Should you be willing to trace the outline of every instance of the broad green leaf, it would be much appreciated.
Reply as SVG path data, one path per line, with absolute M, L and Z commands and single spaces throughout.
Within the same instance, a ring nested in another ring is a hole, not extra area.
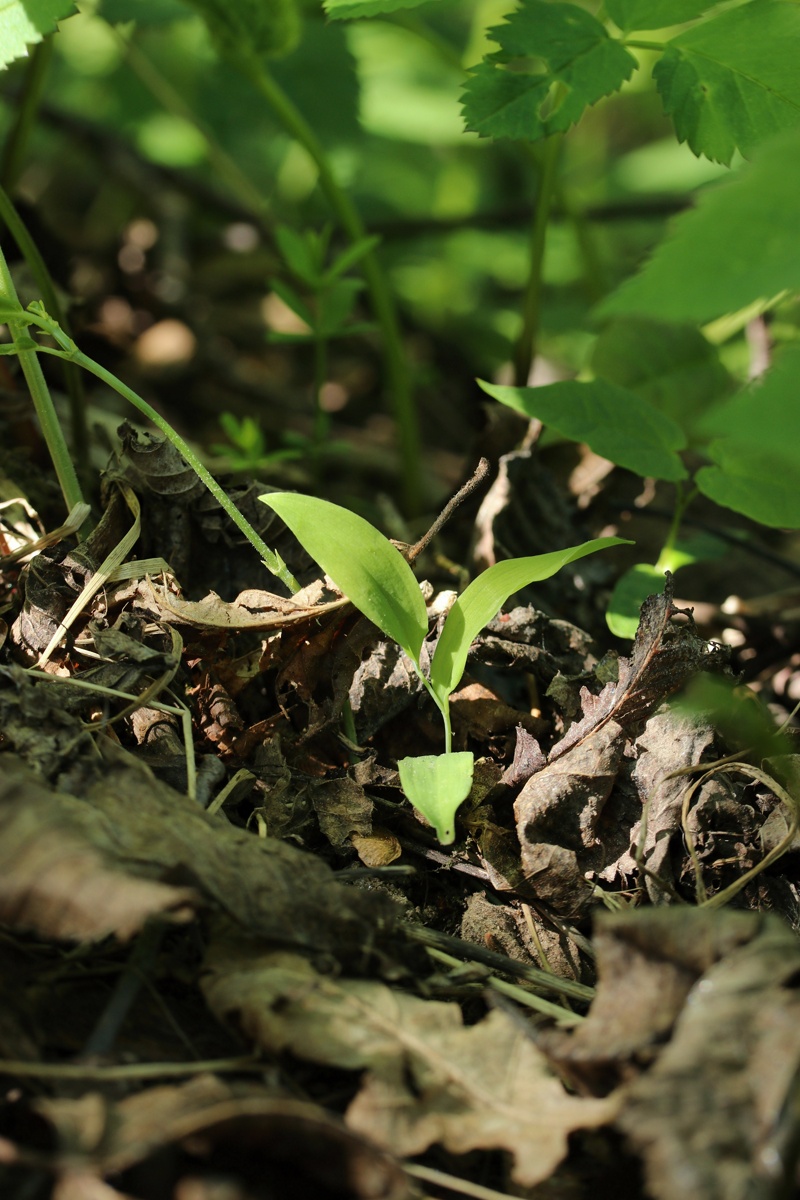
M 712 404 L 730 394 L 733 389 L 733 380 L 720 361 L 718 351 L 694 325 L 674 324 L 633 317 L 612 322 L 601 334 L 593 350 L 591 364 L 594 375 L 634 392 L 678 423 L 692 442 L 698 440 L 695 430 L 698 419 Z
M 779 131 L 800 125 L 800 6 L 792 0 L 758 0 L 727 11 L 692 28 L 673 39 L 652 72 L 666 111 L 673 118 L 679 141 L 687 141 L 694 153 L 728 165 L 736 149 L 749 156 L 760 143 Z
M 100 15 L 111 24 L 135 22 L 140 26 L 151 26 L 167 24 L 176 20 L 183 20 L 192 15 L 189 7 L 180 0 L 102 0 L 98 10 Z
M 667 320 L 703 322 L 742 308 L 761 297 L 773 297 L 784 289 L 800 290 L 800 235 L 798 221 L 798 197 L 800 193 L 800 130 L 794 130 L 770 141 L 735 177 L 700 195 L 696 208 L 675 218 L 671 231 L 639 274 L 628 280 L 597 308 L 598 315 L 634 314 Z
M 485 392 L 507 406 L 532 418 L 536 418 L 568 439 L 583 442 L 596 453 L 638 474 L 676 482 L 685 478 L 687 473 L 677 452 L 686 446 L 686 438 L 679 424 L 634 393 L 602 380 L 587 382 L 567 381 L 536 388 L 494 385 L 478 380 L 479 385 Z
M 319 315 L 317 325 L 318 332 L 323 336 L 331 336 L 340 332 L 345 332 L 345 323 L 351 315 L 359 292 L 363 289 L 365 283 L 360 279 L 349 278 L 336 280 L 318 298 Z
M 323 0 L 323 8 L 330 19 L 345 19 L 367 17 L 389 13 L 402 9 L 415 8 L 427 0 Z
M 715 0 L 608 0 L 606 10 L 614 22 L 625 32 L 660 29 L 668 26 L 693 20 L 713 6 Z
M 411 569 L 397 549 L 376 529 L 360 516 L 328 501 L 294 493 L 270 493 L 259 498 L 279 515 L 308 552 L 356 607 L 390 638 L 397 642 L 416 665 L 428 628 L 427 613 L 420 589 Z
M 456 600 L 448 614 L 431 662 L 430 679 L 432 690 L 443 705 L 462 677 L 471 644 L 487 623 L 493 619 L 511 595 L 532 583 L 550 578 L 566 565 L 596 551 L 617 545 L 631 544 L 628 540 L 616 537 L 603 537 L 566 549 L 539 555 L 502 561 L 489 568 L 476 578 Z
M 29 46 L 41 42 L 44 36 L 52 32 L 58 22 L 75 13 L 77 9 L 73 0 L 0 0 L 0 68 L 7 66 L 13 60 L 27 56 Z
M 797 400 L 800 375 L 800 345 L 792 344 L 781 351 L 770 371 L 706 417 L 703 428 L 715 437 L 707 450 L 714 465 L 704 467 L 697 473 L 696 482 L 702 492 L 720 504 L 743 513 L 764 524 L 776 527 L 800 528 L 800 405 Z
M 606 622 L 611 632 L 616 636 L 622 638 L 633 638 L 637 631 L 641 606 L 650 595 L 659 594 L 664 590 L 665 573 L 650 564 L 641 563 L 634 566 L 624 573 L 617 582 L 612 592 L 606 613 Z
M 254 54 L 259 56 L 281 58 L 289 54 L 299 43 L 301 32 L 300 0 L 195 0 L 187 0 L 188 4 L 202 16 L 218 51 L 235 63 Z
M 636 59 L 618 42 L 610 38 L 602 24 L 582 8 L 566 3 L 551 4 L 541 0 L 523 0 L 521 6 L 509 15 L 504 24 L 490 30 L 489 35 L 501 49 L 485 58 L 468 79 L 462 102 L 466 128 L 483 136 L 536 139 L 567 129 L 580 119 L 585 108 L 618 89 L 637 67 Z M 528 70 L 518 69 L 527 60 L 534 60 Z
M 404 793 L 414 807 L 434 825 L 439 842 L 444 845 L 451 844 L 455 838 L 455 811 L 471 792 L 474 764 L 474 756 L 470 751 L 408 758 L 398 761 L 399 776 Z

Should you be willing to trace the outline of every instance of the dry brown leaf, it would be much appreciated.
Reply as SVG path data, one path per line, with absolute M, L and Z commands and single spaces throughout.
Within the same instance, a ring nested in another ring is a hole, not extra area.
M 190 920 L 200 899 L 196 890 L 137 877 L 92 841 L 80 819 L 83 802 L 46 788 L 15 756 L 3 755 L 0 782 L 0 921 L 10 927 L 58 939 L 97 940 L 113 934 L 124 940 L 136 933 L 151 916 L 158 915 L 174 921 Z
M 437 1141 L 457 1154 L 478 1148 L 503 1148 L 512 1153 L 514 1179 L 528 1186 L 547 1178 L 566 1153 L 568 1136 L 574 1129 L 599 1126 L 614 1118 L 616 1100 L 582 1100 L 568 1094 L 524 1030 L 504 1012 L 495 1011 L 477 1025 L 465 1029 L 458 1005 L 424 1000 L 371 981 L 335 978 L 318 974 L 306 959 L 287 953 L 262 953 L 251 943 L 236 944 L 229 938 L 215 940 L 209 951 L 203 988 L 210 1006 L 221 1018 L 234 1016 L 254 1043 L 272 1052 L 287 1051 L 311 1061 L 352 1070 L 369 1068 L 362 1090 L 348 1109 L 347 1124 L 398 1154 L 418 1154 Z

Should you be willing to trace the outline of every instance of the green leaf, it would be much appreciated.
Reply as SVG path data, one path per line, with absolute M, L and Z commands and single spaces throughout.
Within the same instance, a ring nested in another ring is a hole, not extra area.
M 344 19 L 368 17 L 416 7 L 427 0 L 323 0 L 323 7 L 327 15 L 332 19 Z
M 800 130 L 794 130 L 771 141 L 736 176 L 701 195 L 696 208 L 675 218 L 670 232 L 640 273 L 622 284 L 597 310 L 598 315 L 634 314 L 669 320 L 702 322 L 743 308 L 756 299 L 771 297 L 785 289 L 800 290 L 800 235 L 798 231 L 798 197 L 800 193 Z
M 694 27 L 672 40 L 653 72 L 666 112 L 673 117 L 679 141 L 687 141 L 694 153 L 729 165 L 735 149 L 749 156 L 759 144 L 777 132 L 800 125 L 800 6 L 792 0 L 759 0 L 725 12 Z
M 696 484 L 703 493 L 720 504 L 747 515 L 763 524 L 775 527 L 800 528 L 800 489 L 797 484 L 800 471 L 800 405 L 798 401 L 798 382 L 800 378 L 800 345 L 792 344 L 781 351 L 770 371 L 705 418 L 703 426 L 708 433 L 717 435 L 707 450 L 714 465 L 701 468 L 696 477 Z
M 190 10 L 182 0 L 103 0 L 98 11 L 106 21 L 112 24 L 135 22 L 140 26 L 154 26 L 166 24 L 176 20 L 183 20 L 192 15 Z
M 285 225 L 277 225 L 274 232 L 275 239 L 285 262 L 294 275 L 312 288 L 316 288 L 320 281 L 320 264 L 307 238 L 295 230 Z
M 501 48 L 489 56 L 471 73 L 462 100 L 466 128 L 483 136 L 536 139 L 567 129 L 580 119 L 586 107 L 619 88 L 638 66 L 634 57 L 618 42 L 610 38 L 602 24 L 584 10 L 568 3 L 551 4 L 540 0 L 524 0 L 519 9 L 509 15 L 505 24 L 489 30 L 489 35 Z M 517 68 L 531 58 L 534 65 L 526 71 Z
M 301 18 L 298 0 L 187 0 L 188 4 L 202 16 L 218 51 L 236 63 L 241 58 L 248 58 L 253 55 L 279 58 L 288 55 L 299 44 L 301 32 Z
M 406 758 L 397 762 L 403 792 L 412 804 L 434 827 L 440 843 L 444 845 L 451 844 L 455 838 L 455 812 L 471 791 L 475 756 L 470 752 L 453 753 Z
M 694 19 L 713 6 L 715 0 L 608 0 L 606 10 L 614 22 L 625 32 L 648 30 L 655 30 Z
M 550 578 L 567 564 L 599 550 L 618 545 L 631 544 L 628 540 L 616 537 L 602 537 L 567 549 L 534 556 L 506 560 L 495 564 L 473 580 L 455 602 L 448 614 L 431 662 L 430 681 L 433 692 L 442 706 L 462 677 L 471 644 L 487 623 L 493 619 L 511 595 L 534 582 Z
M 376 529 L 360 516 L 328 501 L 294 493 L 271 493 L 258 498 L 279 515 L 308 552 L 356 607 L 390 638 L 397 642 L 417 666 L 428 627 L 426 607 L 418 584 L 409 566 L 397 549 Z
M 77 10 L 73 0 L 1 0 L 0 5 L 0 67 L 4 67 L 17 58 L 26 57 L 28 46 L 41 42 L 43 37 L 54 30 L 58 21 L 74 14 Z
M 638 626 L 641 606 L 650 595 L 663 593 L 665 577 L 665 572 L 649 564 L 636 564 L 622 575 L 615 585 L 610 598 L 606 614 L 606 622 L 611 632 L 617 637 L 630 639 L 635 636 Z
M 627 318 L 612 322 L 601 334 L 593 350 L 591 365 L 595 375 L 634 392 L 680 425 L 690 440 L 698 440 L 696 433 L 697 421 L 711 404 L 729 395 L 733 388 L 733 380 L 720 361 L 718 351 L 694 325 L 662 323 L 645 318 Z
M 323 282 L 327 284 L 344 274 L 380 244 L 381 238 L 377 235 L 370 235 L 350 245 L 337 257 L 324 276 Z
M 568 439 L 586 443 L 594 452 L 638 474 L 676 482 L 685 478 L 687 473 L 677 452 L 686 446 L 686 437 L 678 424 L 634 393 L 602 380 L 587 382 L 567 381 L 536 388 L 494 385 L 478 380 L 479 385 L 488 394 L 507 406 L 532 418 L 536 418 Z
M 344 325 L 352 314 L 358 294 L 363 288 L 363 281 L 359 279 L 339 279 L 319 296 L 319 314 L 316 331 L 323 336 L 332 336 L 338 333 L 349 332 Z

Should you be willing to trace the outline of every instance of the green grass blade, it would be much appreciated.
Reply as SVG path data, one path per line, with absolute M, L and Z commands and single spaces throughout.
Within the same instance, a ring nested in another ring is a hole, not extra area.
M 389 637 L 398 643 L 417 665 L 421 648 L 428 627 L 426 607 L 413 572 L 397 549 L 371 524 L 353 512 L 319 498 L 293 493 L 273 493 L 260 496 L 261 500 L 279 515 L 309 553 L 354 605 Z
M 601 549 L 631 542 L 617 537 L 602 537 L 564 550 L 528 557 L 507 560 L 490 567 L 468 586 L 450 610 L 432 660 L 430 678 L 433 691 L 443 703 L 461 679 L 471 643 L 513 593 L 528 585 L 551 577 L 567 564 Z

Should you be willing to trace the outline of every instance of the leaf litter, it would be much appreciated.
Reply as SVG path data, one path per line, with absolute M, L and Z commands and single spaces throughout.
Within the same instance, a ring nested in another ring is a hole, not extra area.
M 544 588 L 551 614 L 522 603 L 499 615 L 476 640 L 452 708 L 456 748 L 476 753 L 474 789 L 459 814 L 457 842 L 445 852 L 403 798 L 393 764 L 406 754 L 438 751 L 439 726 L 405 658 L 321 580 L 256 497 L 260 484 L 239 492 L 305 586 L 294 598 L 264 590 L 232 527 L 153 440 L 125 431 L 126 458 L 109 478 L 104 521 L 78 550 L 64 539 L 21 566 L 19 554 L 5 565 L 7 637 L 0 666 L 0 904 L 3 1013 L 0 1042 L 7 1097 L 0 1139 L 0 1178 L 9 1197 L 35 1177 L 55 1198 L 206 1195 L 223 1178 L 232 1197 L 259 1196 L 266 1171 L 276 1194 L 397 1198 L 448 1190 L 547 1197 L 555 1187 L 582 1196 L 641 1171 L 634 1194 L 661 1200 L 783 1195 L 797 1156 L 796 1080 L 800 1064 L 795 995 L 800 915 L 792 837 L 792 755 L 755 769 L 718 760 L 747 749 L 718 734 L 703 711 L 676 710 L 667 701 L 700 673 L 729 674 L 727 651 L 705 639 L 667 588 L 646 602 L 630 658 L 598 657 L 591 637 L 563 617 L 584 611 L 603 579 L 593 563 L 566 612 Z M 88 585 L 131 526 L 126 487 L 141 503 L 140 555 L 94 592 Z M 499 513 L 513 503 L 515 459 L 502 467 L 503 501 L 484 506 L 475 526 L 482 554 L 491 557 Z M 446 603 L 429 587 L 427 661 Z M 713 899 L 747 876 L 734 910 L 714 910 Z

